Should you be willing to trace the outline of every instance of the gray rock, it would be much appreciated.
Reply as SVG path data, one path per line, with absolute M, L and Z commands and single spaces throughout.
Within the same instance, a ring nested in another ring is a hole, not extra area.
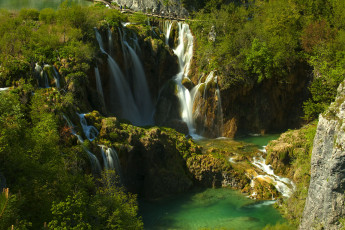
M 172 16 L 176 16 L 185 18 L 189 15 L 187 10 L 182 6 L 181 0 L 170 0 L 166 1 L 162 0 L 153 0 L 155 1 L 149 0 L 113 0 L 113 2 L 115 2 L 119 5 L 123 7 L 127 7 L 135 11 L 150 12 L 152 12 L 156 14 L 161 14 L 166 16 L 170 15 Z
M 342 227 L 338 220 L 345 215 L 345 163 L 345 105 L 345 81 L 338 88 L 338 94 L 335 102 L 332 103 L 328 111 L 320 116 L 316 135 L 314 139 L 311 163 L 311 177 L 308 195 L 301 222 L 299 229 L 340 229 Z

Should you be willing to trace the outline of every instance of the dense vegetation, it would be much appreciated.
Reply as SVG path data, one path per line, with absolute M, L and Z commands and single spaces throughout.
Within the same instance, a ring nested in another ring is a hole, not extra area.
M 49 229 L 141 229 L 143 225 L 141 219 L 137 215 L 138 208 L 135 196 L 127 193 L 118 184 L 114 172 L 110 171 L 95 179 L 90 169 L 89 160 L 82 146 L 78 144 L 71 134 L 71 130 L 61 115 L 75 113 L 81 105 L 76 96 L 77 90 L 71 91 L 66 88 L 71 85 L 79 86 L 87 81 L 87 73 L 98 48 L 95 43 L 94 27 L 104 24 L 115 26 L 126 19 L 117 11 L 112 11 L 99 7 L 84 8 L 79 6 L 69 6 L 63 3 L 59 10 L 46 9 L 39 11 L 32 9 L 24 9 L 19 12 L 0 11 L 0 86 L 17 86 L 10 91 L 0 92 L 0 176 L 4 175 L 6 179 L 6 186 L 10 188 L 8 200 L 1 194 L 0 205 L 0 229 L 18 229 L 40 229 L 44 226 Z M 59 90 L 55 88 L 39 89 L 33 71 L 35 63 L 55 65 L 68 84 Z
M 310 78 L 311 82 L 310 87 L 311 98 L 304 105 L 305 119 L 310 121 L 316 118 L 320 112 L 323 112 L 335 97 L 337 87 L 344 78 L 345 68 L 344 64 L 345 60 L 344 52 L 345 48 L 345 22 L 343 13 L 345 8 L 345 2 L 340 0 L 291 0 L 287 1 L 283 0 L 268 1 L 264 0 L 249 1 L 245 4 L 232 3 L 224 5 L 222 0 L 207 1 L 205 8 L 195 13 L 193 18 L 190 22 L 197 41 L 195 52 L 196 65 L 200 71 L 208 72 L 215 69 L 222 73 L 224 88 L 230 87 L 235 85 L 259 84 L 266 79 L 271 79 L 288 85 L 288 76 L 295 73 L 300 68 L 310 69 L 310 76 L 297 76 L 303 78 Z

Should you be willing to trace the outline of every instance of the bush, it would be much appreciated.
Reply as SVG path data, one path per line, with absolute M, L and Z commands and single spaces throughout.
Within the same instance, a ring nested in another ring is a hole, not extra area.
M 56 22 L 56 14 L 55 10 L 54 10 L 50 8 L 46 8 L 40 11 L 39 20 L 45 22 L 43 23 L 51 24 Z

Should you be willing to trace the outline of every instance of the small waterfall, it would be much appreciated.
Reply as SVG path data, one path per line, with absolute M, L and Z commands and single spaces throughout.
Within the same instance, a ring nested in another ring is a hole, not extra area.
M 107 34 L 108 32 L 108 45 L 109 53 L 112 54 L 113 49 L 113 45 L 112 32 L 110 28 L 108 26 Z
M 135 51 L 129 46 L 127 42 L 124 42 L 129 52 L 129 56 L 133 65 L 133 82 L 134 98 L 142 118 L 142 125 L 148 125 L 153 124 L 153 111 L 154 109 L 146 79 L 145 73 L 140 60 Z
M 115 170 L 120 179 L 120 182 L 122 182 L 122 171 L 119 158 L 118 159 L 118 155 L 115 149 L 113 148 L 107 148 L 106 146 L 100 145 L 101 150 L 104 164 L 104 168 L 107 170 Z
M 94 29 L 95 31 L 96 39 L 99 45 L 100 49 L 102 53 L 106 53 L 104 49 L 104 46 L 101 34 L 99 33 L 96 27 Z
M 260 178 L 264 180 L 267 180 L 272 181 L 273 184 L 276 188 L 283 196 L 284 197 L 289 197 L 292 193 L 295 187 L 294 183 L 289 179 L 285 178 L 275 175 L 271 165 L 266 165 L 265 160 L 262 156 L 261 154 L 258 158 L 254 156 L 252 164 L 263 171 L 267 175 L 259 175 L 252 179 L 253 183 L 255 178 Z
M 71 121 L 64 115 L 63 116 L 63 117 L 66 121 L 68 125 L 71 130 L 72 134 L 76 136 L 81 144 L 82 144 L 82 147 L 84 150 L 88 155 L 90 162 L 93 174 L 100 174 L 101 170 L 101 166 L 96 156 L 91 152 L 83 145 L 84 141 L 82 137 L 76 133 L 76 132 L 74 128 L 75 127 Z
M 60 79 L 60 75 L 55 67 L 53 66 L 54 73 L 54 77 L 56 85 L 56 86 L 59 90 L 61 88 Z
M 202 135 L 206 134 L 211 132 L 213 136 L 218 136 L 218 137 L 222 135 L 223 119 L 223 115 L 221 103 L 221 97 L 219 88 L 218 83 L 218 77 L 213 75 L 215 74 L 212 70 L 206 78 L 204 83 L 200 77 L 199 84 L 192 89 L 192 98 L 194 109 L 193 119 L 198 119 L 197 125 L 198 123 L 197 132 Z M 210 113 L 215 114 L 215 117 L 209 118 L 208 116 Z M 205 104 L 206 100 L 207 101 L 211 102 L 212 106 Z M 201 92 L 200 88 L 202 86 L 203 92 Z M 202 131 L 200 129 L 202 123 Z M 210 89 L 214 91 L 213 94 Z
M 49 88 L 50 86 L 49 87 L 49 82 L 47 74 L 41 66 L 37 63 L 35 65 L 35 69 L 34 69 L 37 80 L 38 78 L 38 83 L 40 88 Z M 45 65 L 43 66 L 48 66 L 46 65 Z
M 101 79 L 98 67 L 96 66 L 94 70 L 95 72 L 96 83 L 97 91 L 101 96 L 104 103 L 104 97 L 102 85 Z
M 165 21 L 165 26 L 164 24 L 165 29 L 164 33 L 165 37 L 165 44 L 168 45 L 169 45 L 169 39 L 171 31 L 171 30 L 173 23 L 174 22 Z
M 77 113 L 80 119 L 80 123 L 82 127 L 83 131 L 85 135 L 88 140 L 92 141 L 97 137 L 99 133 L 97 129 L 93 126 L 88 126 L 85 118 L 85 114 L 81 114 Z

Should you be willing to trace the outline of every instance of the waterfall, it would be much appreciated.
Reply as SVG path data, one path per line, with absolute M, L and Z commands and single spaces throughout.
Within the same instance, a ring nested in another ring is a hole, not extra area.
M 141 117 L 132 94 L 131 89 L 121 70 L 115 61 L 104 49 L 102 38 L 96 27 L 95 27 L 96 38 L 99 44 L 100 50 L 107 55 L 108 65 L 110 69 L 111 78 L 113 82 L 112 86 L 114 87 L 113 91 L 117 93 L 117 97 L 112 97 L 110 101 L 119 99 L 118 100 L 121 108 L 111 108 L 115 110 L 120 113 L 120 117 L 125 118 L 132 122 L 135 125 L 142 125 Z
M 264 158 L 263 158 L 261 154 L 258 158 L 254 156 L 252 164 L 263 171 L 267 175 L 259 175 L 252 179 L 253 183 L 255 178 L 260 178 L 264 180 L 268 180 L 273 182 L 272 183 L 276 188 L 283 196 L 284 197 L 289 197 L 296 186 L 294 184 L 290 179 L 281 177 L 276 175 L 273 170 L 271 165 L 267 165 Z
M 133 84 L 134 98 L 142 118 L 142 125 L 148 125 L 153 124 L 153 104 L 151 98 L 151 97 L 147 83 L 145 73 L 140 60 L 135 51 L 129 46 L 127 42 L 124 42 L 129 52 L 129 56 L 133 65 Z
M 99 45 L 100 49 L 102 53 L 106 53 L 104 49 L 104 46 L 101 34 L 99 33 L 96 27 L 94 29 L 95 31 L 96 39 Z
M 96 66 L 94 70 L 95 74 L 96 82 L 97 91 L 101 96 L 104 103 L 104 98 L 102 84 L 100 75 L 98 67 Z
M 85 118 L 85 114 L 81 114 L 77 113 L 80 119 L 80 123 L 82 127 L 83 131 L 85 135 L 88 140 L 92 141 L 97 137 L 99 133 L 97 129 L 93 126 L 89 126 Z
M 214 75 L 214 71 L 211 71 L 204 82 L 202 82 L 203 77 L 199 79 L 199 83 L 191 91 L 194 110 L 193 118 L 199 117 L 197 118 L 203 117 L 202 120 L 203 128 L 204 129 L 200 130 L 200 119 L 199 124 L 197 131 L 199 134 L 203 135 L 203 134 L 211 131 L 213 135 L 220 136 L 222 135 L 223 119 L 223 115 L 221 103 L 221 97 L 219 88 L 218 83 L 218 77 Z M 205 102 L 208 100 L 210 100 L 214 103 L 213 106 L 207 106 Z M 207 116 L 210 112 L 211 109 L 213 114 L 215 114 L 215 117 L 211 118 Z M 212 95 L 210 90 L 213 86 L 214 93 Z M 203 87 L 203 92 L 201 92 L 200 87 Z M 211 128 L 210 124 L 213 124 Z M 207 131 L 206 128 L 210 128 Z M 212 97 L 209 99 L 207 98 Z
M 112 32 L 110 28 L 108 26 L 107 34 L 108 32 L 108 45 L 109 53 L 112 54 L 113 47 Z
M 122 179 L 122 171 L 120 163 L 117 152 L 116 151 L 114 148 L 107 148 L 106 146 L 100 145 L 101 150 L 104 164 L 104 168 L 107 170 L 115 170 L 115 171 L 119 177 L 121 183 Z
M 173 23 L 174 22 L 165 21 L 165 26 L 164 24 L 165 29 L 164 33 L 165 37 L 165 44 L 168 45 L 169 45 L 169 39 L 171 31 L 171 30 Z
M 140 114 L 135 102 L 130 88 L 120 69 L 115 61 L 109 56 L 108 61 L 109 67 L 111 71 L 111 76 L 115 84 L 114 85 L 116 93 L 117 91 L 119 101 L 121 106 L 121 117 L 125 118 L 129 120 L 135 125 L 141 125 L 142 123 Z
M 71 130 L 71 133 L 77 137 L 79 141 L 82 145 L 82 147 L 87 154 L 89 158 L 93 174 L 100 174 L 101 170 L 101 167 L 99 162 L 96 156 L 89 150 L 83 145 L 84 141 L 82 137 L 76 133 L 75 129 L 73 128 L 75 127 L 71 121 L 64 115 L 63 116 L 63 117 L 66 121 L 68 125 Z
M 215 97 L 219 100 L 217 100 L 217 111 L 218 121 L 220 121 L 220 125 L 218 131 L 218 136 L 221 136 L 223 132 L 223 113 L 221 99 L 220 91 L 218 83 L 218 80 L 216 76 L 217 88 L 215 93 Z
M 193 37 L 190 31 L 188 24 L 183 24 L 179 22 L 178 25 L 179 27 L 178 46 L 173 50 L 179 61 L 180 72 L 173 78 L 177 85 L 177 91 L 178 89 L 177 95 L 179 99 L 182 110 L 181 116 L 183 121 L 187 124 L 189 131 L 189 135 L 197 137 L 195 134 L 195 130 L 193 122 L 193 102 L 189 90 L 183 86 L 182 81 L 184 77 L 188 78 L 189 69 L 191 60 L 193 53 Z M 170 29 L 166 30 L 170 32 Z
M 34 69 L 37 80 L 38 78 L 38 83 L 41 88 L 49 88 L 50 86 L 49 87 L 49 82 L 47 74 L 43 69 L 37 62 L 35 65 L 35 69 Z M 46 64 L 45 66 L 47 66 Z
M 59 90 L 61 87 L 60 80 L 60 76 L 56 68 L 53 66 L 54 73 L 54 77 L 56 85 L 56 86 Z

